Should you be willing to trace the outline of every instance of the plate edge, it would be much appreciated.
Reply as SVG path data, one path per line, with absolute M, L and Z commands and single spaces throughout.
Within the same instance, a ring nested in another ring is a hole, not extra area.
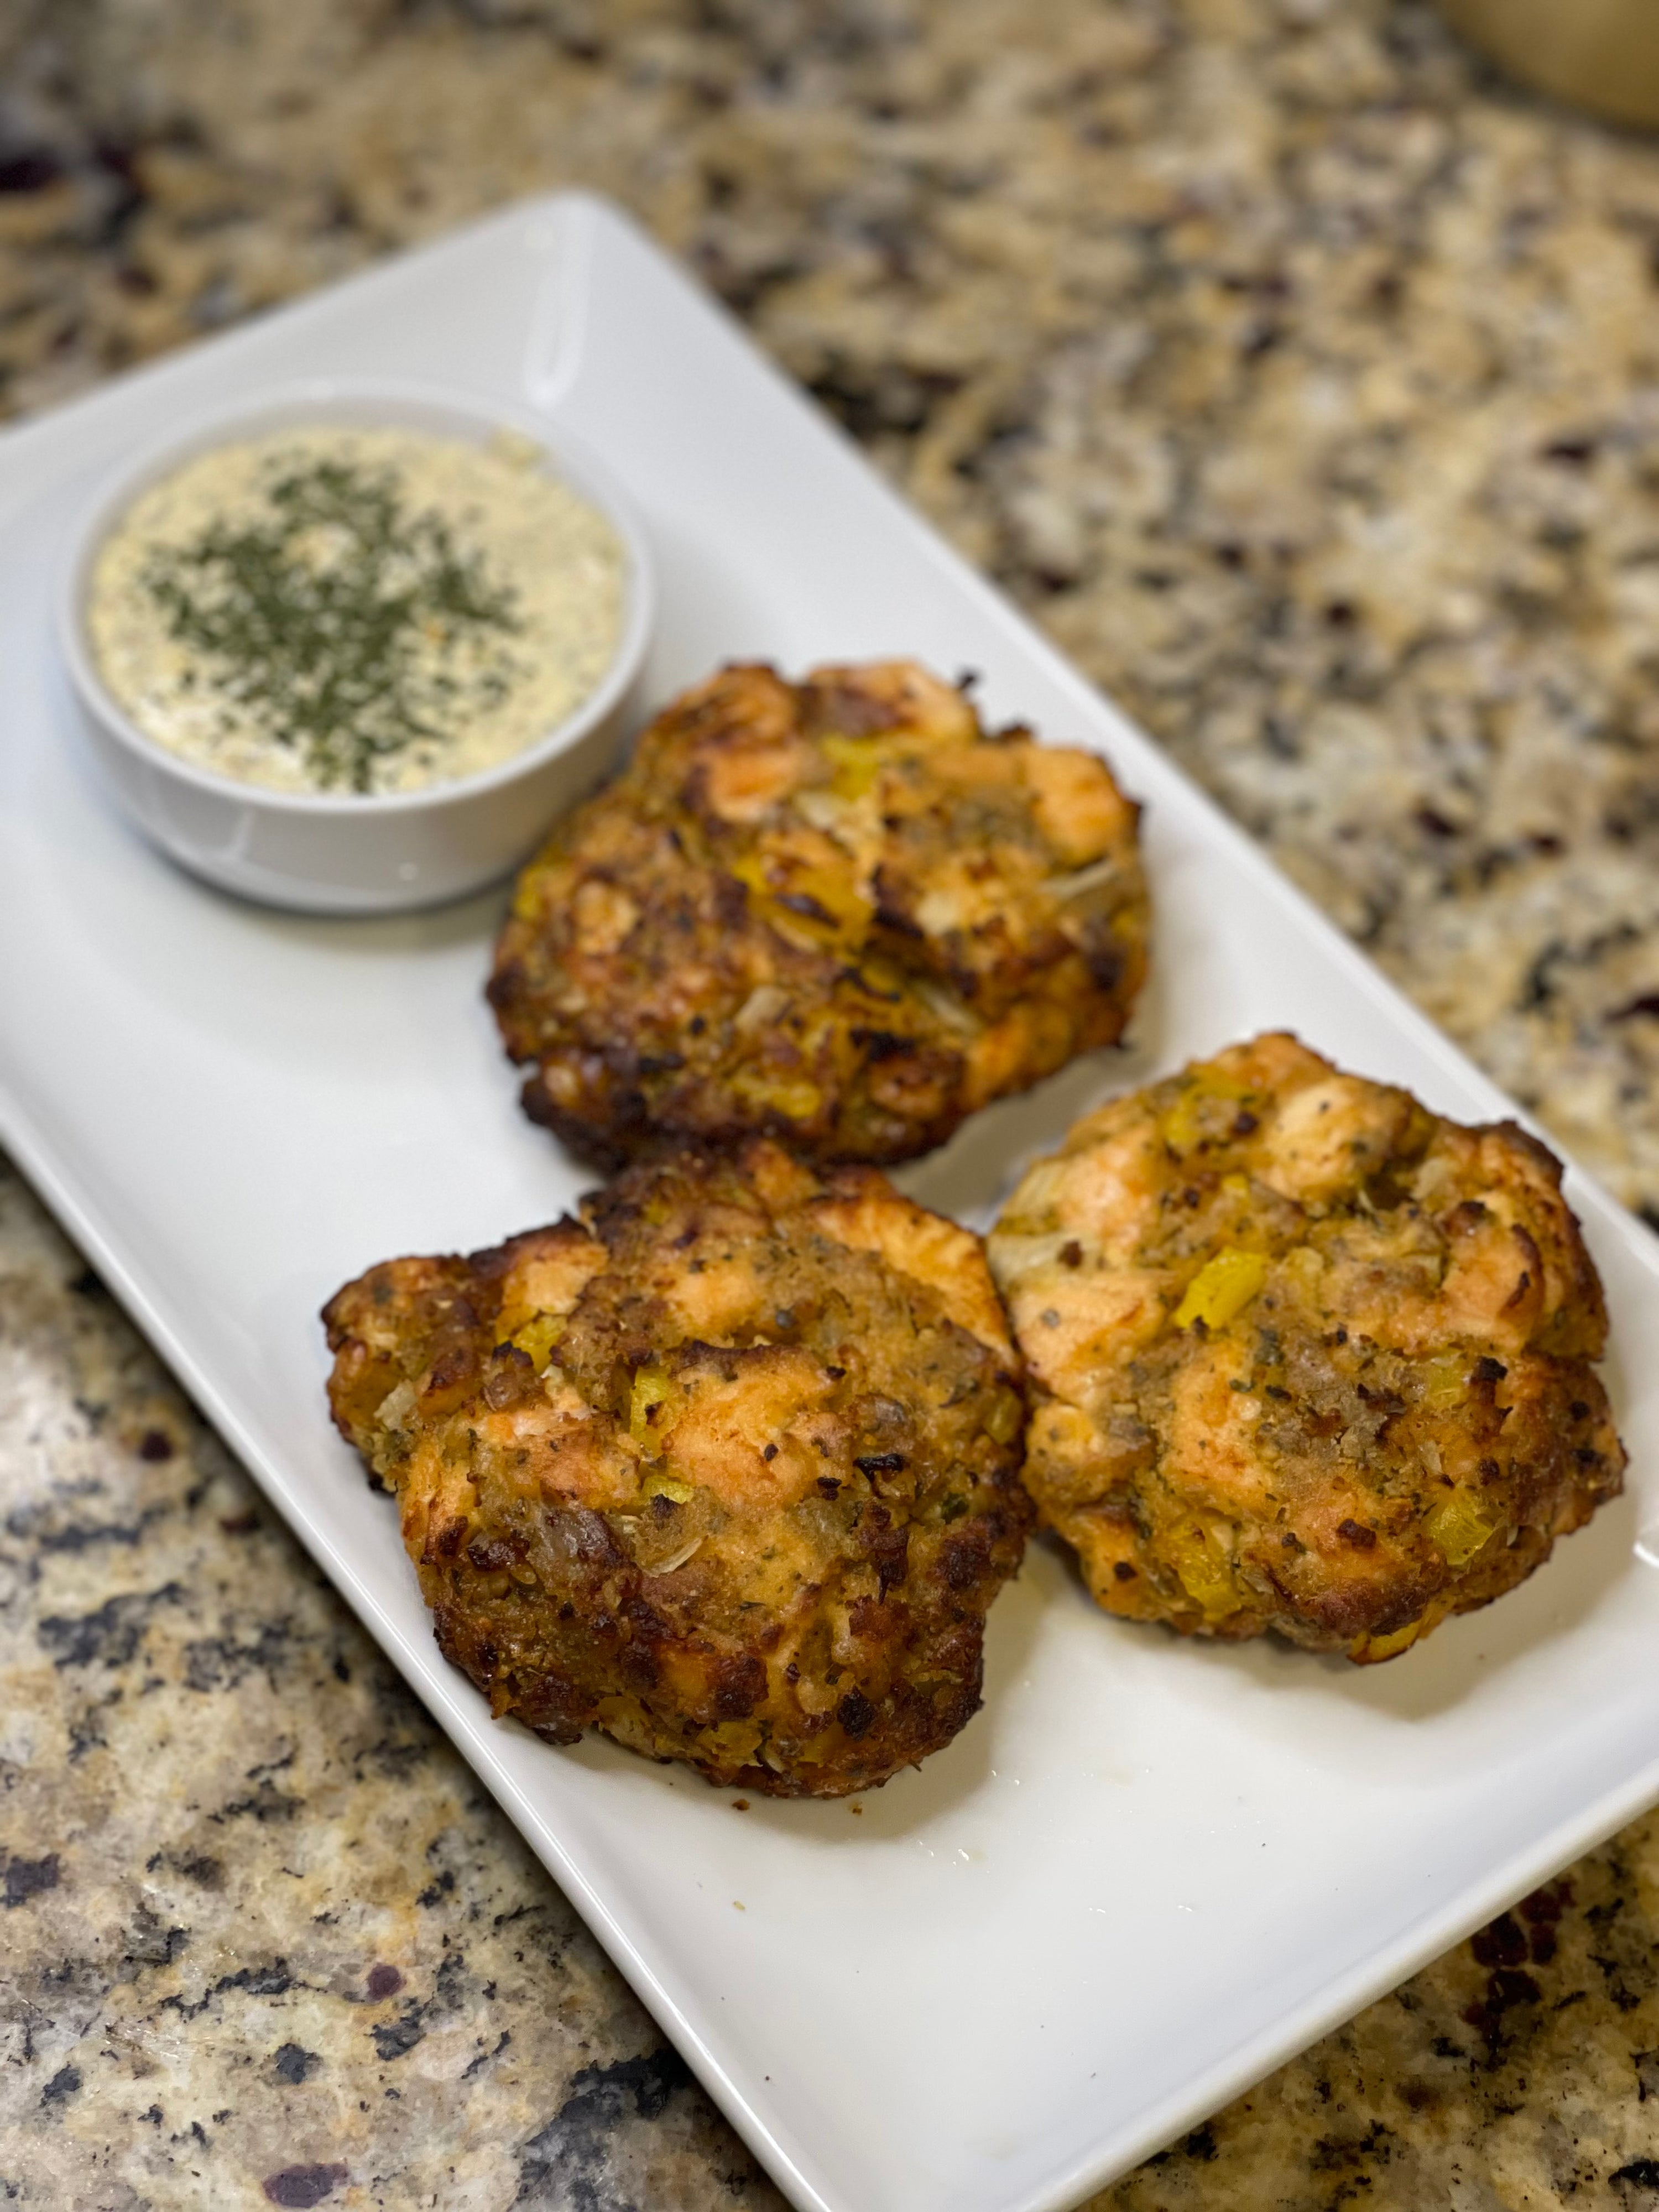
M 1372 1002 L 1386 1007 L 1438 1064 L 1526 1126 L 1538 1126 L 1284 873 L 1263 848 L 882 476 L 855 442 L 763 353 L 737 319 L 618 205 L 602 194 L 575 190 L 531 195 L 375 261 L 337 281 L 239 320 L 236 325 L 101 380 L 92 389 L 0 431 L 0 469 L 19 446 L 223 345 L 322 312 L 343 291 L 390 279 L 410 267 L 561 209 L 586 206 L 612 227 L 728 332 L 797 410 L 802 424 L 828 436 L 880 493 L 907 531 L 1079 703 L 1152 757 L 1277 904 L 1313 934 Z M 1167 2101 L 1152 2124 L 1103 2159 L 1076 2163 L 1036 2194 L 1009 2202 L 1006 2212 L 1059 2212 L 1122 2174 L 1197 2118 L 1216 2110 L 1445 1951 L 1498 1911 L 1659 1800 L 1659 1760 L 1630 1784 L 1552 1832 L 1542 1848 L 1478 1895 L 1480 1904 L 1424 1923 L 1396 1966 L 1350 1976 L 1332 2003 L 1314 2008 L 1289 2033 L 1261 2037 L 1205 2076 L 1202 2094 Z M 285 1497 L 285 1486 L 146 1294 L 0 1076 L 0 1138 L 70 1237 L 88 1252 L 132 1322 L 197 1401 L 377 1643 L 407 1672 L 401 1633 Z M 492 1758 L 485 1735 L 447 1698 L 443 1671 L 415 1666 L 414 1674 L 445 1735 L 471 1766 L 486 1768 L 490 1788 L 660 2027 L 665 2014 L 710 2096 L 800 2212 L 863 2212 L 824 2197 L 769 2132 L 598 1899 Z M 1649 1274 L 1659 1274 L 1659 1241 L 1553 1136 L 1547 1137 L 1580 1193 Z

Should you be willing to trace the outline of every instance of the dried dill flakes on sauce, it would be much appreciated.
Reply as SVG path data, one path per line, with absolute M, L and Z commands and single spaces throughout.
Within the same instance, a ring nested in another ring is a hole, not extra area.
M 208 657 L 216 684 L 275 743 L 298 751 L 319 788 L 372 792 L 376 763 L 415 744 L 441 744 L 447 723 L 499 702 L 522 671 L 505 651 L 480 652 L 481 638 L 501 639 L 520 629 L 513 589 L 492 583 L 478 555 L 458 549 L 447 522 L 436 511 L 408 512 L 392 471 L 301 457 L 274 465 L 265 500 L 270 520 L 234 526 L 216 520 L 183 546 L 155 548 L 139 574 L 178 642 Z
M 546 468 L 540 447 L 503 433 L 486 444 L 391 429 L 305 425 L 207 449 L 141 492 L 102 543 L 94 568 L 85 619 L 104 681 L 143 734 L 173 753 L 231 779 L 295 793 L 395 794 L 469 776 L 512 760 L 562 720 L 603 682 L 621 637 L 629 569 L 623 541 L 607 516 Z

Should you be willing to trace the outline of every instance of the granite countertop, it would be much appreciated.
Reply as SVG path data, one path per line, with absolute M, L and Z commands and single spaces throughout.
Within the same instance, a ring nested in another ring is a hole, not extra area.
M 917 501 L 1166 744 L 1427 1009 L 1630 1203 L 1659 1222 L 1659 142 L 1611 133 L 1499 85 L 1411 0 L 9 0 L 0 7 L 0 404 L 21 413 L 522 192 L 579 181 L 615 194 L 694 264 Z M 653 2212 L 780 2204 L 557 1893 L 25 1190 L 0 1181 L 0 2199 L 61 2212 L 276 2204 Z M 1096 2201 L 1095 2212 L 1646 2209 L 1659 2203 L 1659 1820 L 1645 1820 Z

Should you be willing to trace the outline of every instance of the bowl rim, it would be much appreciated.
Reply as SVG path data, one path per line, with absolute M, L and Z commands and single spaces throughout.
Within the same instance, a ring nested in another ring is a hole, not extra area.
M 202 793 L 286 816 L 358 820 L 429 812 L 507 787 L 579 743 L 619 706 L 639 672 L 650 638 L 655 611 L 655 578 L 645 533 L 630 497 L 582 441 L 527 405 L 422 380 L 328 374 L 272 385 L 133 448 L 88 493 L 71 527 L 55 586 L 56 624 L 60 657 L 83 706 L 121 745 L 146 766 Z M 175 754 L 138 726 L 103 681 L 85 624 L 90 572 L 102 546 L 141 493 L 201 454 L 270 428 L 307 422 L 397 428 L 399 409 L 411 430 L 424 418 L 434 435 L 459 434 L 473 444 L 503 428 L 526 437 L 539 449 L 547 468 L 601 512 L 617 532 L 624 552 L 624 610 L 617 643 L 604 677 L 565 717 L 507 759 L 462 778 L 440 781 L 410 792 L 356 793 L 285 791 L 223 774 Z

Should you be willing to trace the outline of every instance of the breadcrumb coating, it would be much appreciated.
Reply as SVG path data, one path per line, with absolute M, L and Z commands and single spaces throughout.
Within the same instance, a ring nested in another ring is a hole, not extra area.
M 688 1761 L 710 1779 L 779 1796 L 832 1796 L 873 1786 L 950 1741 L 978 1707 L 985 1612 L 1021 1557 L 1032 1507 L 1017 1480 L 1025 1411 L 1017 1365 L 978 1238 L 902 1197 L 872 1169 L 813 1172 L 759 1139 L 738 1158 L 686 1155 L 635 1168 L 562 1222 L 468 1256 L 395 1259 L 346 1285 L 325 1308 L 336 1423 L 400 1504 L 403 1534 L 446 1654 L 506 1713 L 561 1743 L 594 1726 L 641 1753 Z
M 583 1156 L 610 1168 L 671 1139 L 732 1142 L 763 1132 L 811 1158 L 894 1163 L 938 1146 L 980 1105 L 1033 1085 L 1079 1053 L 1120 1039 L 1145 974 L 1147 901 L 1137 843 L 1137 812 L 1094 753 L 1039 744 L 1022 728 L 988 733 L 964 694 L 908 662 L 818 669 L 793 684 L 764 665 L 731 665 L 673 702 L 644 732 L 628 770 L 560 825 L 520 878 L 489 990 L 511 1056 L 532 1067 L 525 1107 Z
M 1625 1458 L 1594 1362 L 1607 1341 L 1603 1296 L 1552 1153 L 1512 1122 L 1471 1128 L 1434 1116 L 1404 1091 L 1342 1073 L 1290 1036 L 1273 1033 L 1110 1103 L 1078 1125 L 1060 1153 L 1027 1172 L 990 1241 L 991 1261 L 1028 1366 L 1034 1402 L 1025 1479 L 1046 1521 L 1074 1548 L 1091 1592 L 1107 1611 L 1223 1638 L 1275 1632 L 1299 1644 L 1368 1662 L 1395 1656 L 1449 1614 L 1480 1606 L 1520 1583 L 1620 1486 Z

